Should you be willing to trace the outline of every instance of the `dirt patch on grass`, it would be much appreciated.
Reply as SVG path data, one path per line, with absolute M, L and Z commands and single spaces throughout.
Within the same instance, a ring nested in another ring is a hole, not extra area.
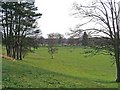
M 0 54 L 0 58 L 2 58 L 13 61 L 17 61 L 15 59 L 6 55 Z

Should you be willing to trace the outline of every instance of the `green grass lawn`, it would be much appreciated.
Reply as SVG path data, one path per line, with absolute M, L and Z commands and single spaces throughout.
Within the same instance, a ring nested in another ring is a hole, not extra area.
M 2 70 L 3 70 L 2 74 L 3 76 L 2 81 L 3 79 L 3 88 L 6 87 L 10 87 L 17 88 L 22 87 L 26 88 L 30 87 L 35 88 L 118 88 L 118 84 L 114 82 L 116 78 L 116 72 L 115 65 L 111 66 L 112 64 L 110 57 L 111 56 L 99 55 L 98 55 L 90 57 L 84 57 L 84 55 L 80 53 L 83 52 L 83 49 L 77 47 L 73 49 L 69 47 L 59 47 L 58 53 L 55 54 L 55 58 L 54 59 L 50 59 L 51 57 L 48 53 L 47 48 L 43 47 L 41 47 L 34 52 L 36 53 L 30 53 L 25 57 L 23 61 L 12 61 L 3 59 L 2 62 L 3 66 Z

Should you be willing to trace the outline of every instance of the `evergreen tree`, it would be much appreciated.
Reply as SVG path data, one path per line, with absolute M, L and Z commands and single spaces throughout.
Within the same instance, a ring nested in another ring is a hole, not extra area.
M 83 46 L 87 46 L 88 44 L 88 36 L 86 32 L 84 32 L 82 39 L 82 44 Z
M 35 28 L 37 28 L 36 24 L 36 20 L 40 18 L 42 14 L 40 13 L 36 13 L 37 9 L 37 7 L 35 7 L 34 3 L 25 3 L 9 2 L 5 2 L 7 3 L 1 2 L 1 6 L 2 10 L 1 9 L 2 15 L 1 14 L 2 21 L 1 19 L 2 23 L 3 31 L 2 30 L 3 34 L 3 41 L 6 47 L 7 55 L 7 56 L 22 60 L 24 51 L 24 48 L 26 48 L 25 43 L 29 45 L 28 42 L 25 41 L 25 38 L 29 36 L 31 34 L 35 34 L 40 32 L 34 32 Z

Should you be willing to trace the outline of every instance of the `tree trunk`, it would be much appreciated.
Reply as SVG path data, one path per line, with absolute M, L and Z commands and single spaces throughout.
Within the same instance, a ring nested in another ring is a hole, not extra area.
M 20 60 L 22 60 L 22 41 L 21 39 L 20 48 Z
M 16 47 L 16 58 L 18 61 L 19 57 L 19 46 L 18 42 L 18 38 L 17 36 Z
M 16 58 L 15 53 L 15 46 L 13 46 L 13 56 L 11 56 L 15 59 Z
M 54 59 L 54 55 L 52 53 L 51 58 L 52 59 Z
M 116 56 L 115 54 L 116 61 L 116 65 L 117 71 L 116 69 L 117 73 L 117 77 L 116 82 L 120 82 L 120 65 L 119 54 L 119 50 L 120 49 L 116 50 Z
M 118 66 L 117 67 L 117 77 L 116 82 L 120 82 L 120 65 Z
M 115 57 L 116 63 L 116 67 L 117 71 L 116 69 L 117 73 L 117 77 L 116 82 L 120 82 L 120 59 L 119 61 L 120 57 L 119 46 L 119 39 L 117 39 L 116 38 L 114 47 L 115 51 Z
M 17 46 L 17 61 L 19 58 L 19 46 Z
M 6 31 L 3 33 L 6 33 L 6 43 L 5 41 L 6 46 L 7 56 L 10 56 L 10 50 L 9 45 L 8 34 L 9 36 L 8 27 L 8 11 L 9 10 L 5 9 L 5 14 L 6 18 L 5 19 L 5 23 Z
M 10 30 L 9 35 L 9 40 L 10 52 L 10 57 L 13 57 L 13 44 L 14 46 L 13 41 L 14 41 L 13 38 L 13 31 L 12 33 L 13 25 L 13 14 L 11 9 L 10 14 L 10 23 L 9 21 L 10 25 L 9 32 Z

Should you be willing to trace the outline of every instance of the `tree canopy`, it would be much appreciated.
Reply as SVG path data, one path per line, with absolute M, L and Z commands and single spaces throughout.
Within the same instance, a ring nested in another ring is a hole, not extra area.
M 42 14 L 40 13 L 36 13 L 37 9 L 37 7 L 35 7 L 34 3 L 26 3 L 28 2 L 23 3 L 19 2 L 20 3 L 16 2 L 0 2 L 1 8 L 1 19 L 0 17 L 1 21 L 1 25 L 3 29 L 1 29 L 1 31 L 3 34 L 3 44 L 5 44 L 7 53 L 7 56 L 22 60 L 23 56 L 23 52 L 27 51 L 25 50 L 27 49 L 25 48 L 30 49 L 30 48 L 26 47 L 26 43 L 27 44 L 29 45 L 27 41 L 26 42 L 26 37 L 27 37 L 32 34 L 32 35 L 35 34 L 40 33 L 40 30 L 36 30 L 35 28 L 37 28 L 36 21 L 36 20 L 40 18 Z

